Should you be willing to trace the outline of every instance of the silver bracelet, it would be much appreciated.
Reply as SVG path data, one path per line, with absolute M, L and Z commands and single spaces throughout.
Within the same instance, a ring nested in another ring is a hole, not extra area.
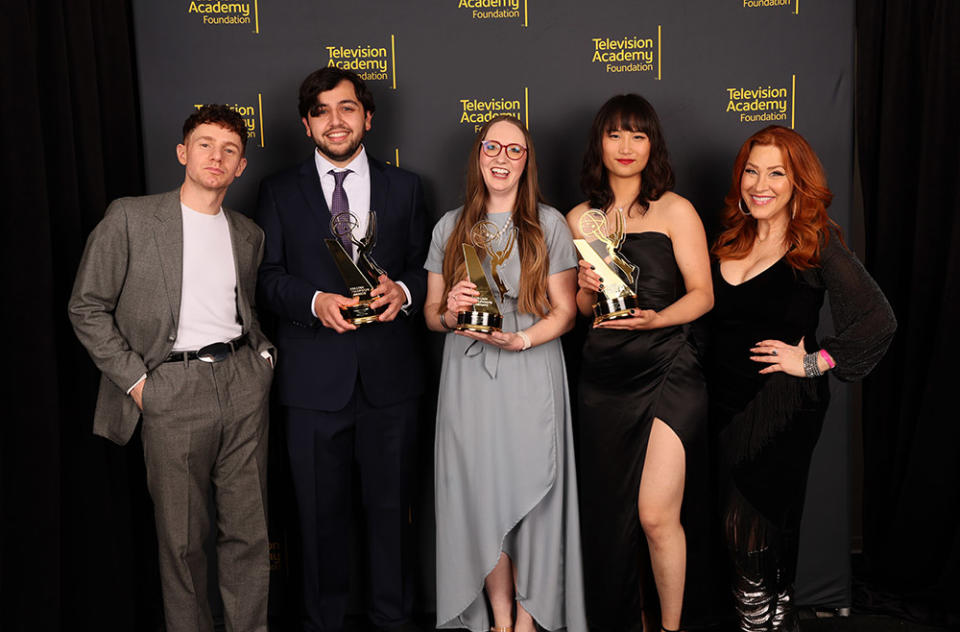
M 446 311 L 445 311 L 441 313 L 441 323 L 444 328 L 449 331 L 453 331 L 454 329 L 455 328 L 449 326 L 445 318 Z
M 803 366 L 806 377 L 811 378 L 822 376 L 822 372 L 819 367 L 818 362 L 818 353 L 811 353 L 803 356 Z

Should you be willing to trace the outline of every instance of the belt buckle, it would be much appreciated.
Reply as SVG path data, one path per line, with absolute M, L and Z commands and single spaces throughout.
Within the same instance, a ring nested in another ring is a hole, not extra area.
M 230 344 L 222 342 L 213 343 L 202 348 L 197 351 L 197 356 L 198 360 L 208 363 L 216 363 L 225 360 L 231 352 L 232 348 Z

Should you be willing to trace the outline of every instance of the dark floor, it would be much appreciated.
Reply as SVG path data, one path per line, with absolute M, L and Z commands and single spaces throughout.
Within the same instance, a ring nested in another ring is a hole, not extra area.
M 804 616 L 801 620 L 801 631 L 806 632 L 937 632 L 946 631 L 948 628 L 934 627 L 910 622 L 885 615 L 865 614 L 854 613 L 847 617 L 818 615 L 810 611 L 804 611 Z
M 854 613 L 849 616 L 837 616 L 827 612 L 816 612 L 811 609 L 801 609 L 801 632 L 948 632 L 948 628 L 934 627 L 914 623 L 888 616 L 862 613 Z M 362 621 L 354 621 L 352 626 L 346 628 L 347 632 L 370 632 L 374 629 L 369 627 Z M 418 621 L 425 632 L 433 632 L 432 622 L 423 620 Z M 735 632 L 727 628 L 717 627 L 702 632 Z

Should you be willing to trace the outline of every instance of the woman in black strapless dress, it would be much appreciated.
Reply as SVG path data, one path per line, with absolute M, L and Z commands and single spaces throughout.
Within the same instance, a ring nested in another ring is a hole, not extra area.
M 645 601 L 642 589 L 647 549 L 660 603 L 661 630 L 679 629 L 684 595 L 687 547 L 681 515 L 691 445 L 702 438 L 707 409 L 706 390 L 698 356 L 687 335 L 687 325 L 711 308 L 713 300 L 706 239 L 698 214 L 688 201 L 672 192 L 673 177 L 657 115 L 648 102 L 635 94 L 610 98 L 595 117 L 582 172 L 582 186 L 590 198 L 567 214 L 574 237 L 584 238 L 580 220 L 593 208 L 605 213 L 608 228 L 621 222 L 626 234 L 620 252 L 638 268 L 635 290 L 641 305 L 626 318 L 606 321 L 590 328 L 583 351 L 579 390 L 579 441 L 578 464 L 586 604 L 589 628 L 595 632 L 641 630 Z M 584 261 L 580 261 L 578 303 L 580 314 L 591 317 L 603 279 Z
M 709 317 L 713 341 L 706 365 L 710 394 L 710 425 L 717 438 L 722 529 L 729 555 L 739 630 L 746 632 L 796 632 L 799 628 L 792 596 L 798 549 L 799 528 L 811 456 L 820 433 L 829 399 L 826 371 L 847 382 L 864 377 L 882 357 L 892 338 L 897 323 L 882 292 L 845 245 L 826 211 L 832 197 L 818 158 L 808 143 L 792 129 L 772 125 L 751 136 L 738 152 L 723 215 L 724 229 L 712 250 L 717 262 L 714 268 L 715 310 Z M 825 293 L 829 294 L 835 334 L 817 341 L 816 332 Z

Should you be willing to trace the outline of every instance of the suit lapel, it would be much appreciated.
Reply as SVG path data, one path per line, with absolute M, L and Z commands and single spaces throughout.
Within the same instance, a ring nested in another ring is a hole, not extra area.
M 299 182 L 302 193 L 308 204 L 311 216 L 319 223 L 322 235 L 330 234 L 330 210 L 326 203 L 315 161 L 313 157 L 301 166 Z
M 164 195 L 157 206 L 155 217 L 157 221 L 154 233 L 155 240 L 158 248 L 160 263 L 169 304 L 173 323 L 177 326 L 179 320 L 182 284 L 182 272 L 183 229 L 179 195 L 179 190 L 174 190 Z
M 237 284 L 236 291 L 238 312 L 245 333 L 248 329 L 248 325 L 252 320 L 250 310 L 250 298 L 246 294 L 246 286 L 245 282 L 249 271 L 241 269 L 240 262 L 251 262 L 256 261 L 253 242 L 251 236 L 238 221 L 233 212 L 225 210 L 226 216 L 229 229 Z

